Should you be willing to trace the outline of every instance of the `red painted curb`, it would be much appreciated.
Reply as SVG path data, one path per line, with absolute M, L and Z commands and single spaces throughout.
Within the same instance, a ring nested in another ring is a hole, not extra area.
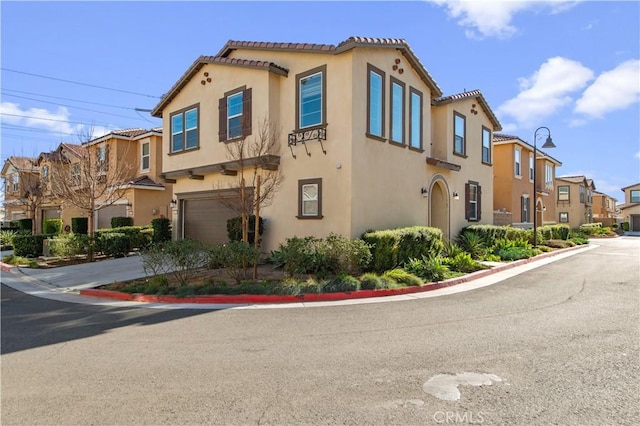
M 5 272 L 11 272 L 11 270 L 16 266 L 0 262 L 0 270 L 4 271 Z
M 332 301 L 379 297 L 417 293 L 431 291 L 460 284 L 535 261 L 585 247 L 581 245 L 540 254 L 535 257 L 516 261 L 489 269 L 482 270 L 459 277 L 439 282 L 427 283 L 422 286 L 405 287 L 397 289 L 369 290 L 362 290 L 355 292 L 346 292 L 292 295 L 253 295 L 249 294 L 233 295 L 213 295 L 180 297 L 165 295 L 156 295 L 134 294 L 108 290 L 90 289 L 80 290 L 80 295 L 84 296 L 113 299 L 124 301 L 132 301 L 152 303 L 231 304 L 271 304 L 309 302 Z

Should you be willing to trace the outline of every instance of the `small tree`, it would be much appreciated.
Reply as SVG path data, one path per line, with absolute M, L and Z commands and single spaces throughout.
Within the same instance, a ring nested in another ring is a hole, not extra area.
M 53 198 L 47 189 L 48 181 L 47 176 L 43 176 L 35 160 L 30 158 L 22 158 L 22 166 L 17 166 L 19 175 L 18 182 L 18 193 L 16 198 L 14 198 L 14 203 L 24 207 L 28 213 L 28 217 L 32 219 L 32 234 L 36 234 L 37 221 L 36 214 L 40 207 L 51 202 Z
M 92 128 L 84 133 L 79 135 L 83 146 L 75 146 L 74 152 L 58 156 L 56 166 L 51 169 L 51 190 L 55 196 L 74 206 L 83 212 L 88 217 L 88 232 L 89 238 L 88 261 L 94 261 L 94 232 L 95 215 L 96 211 L 112 205 L 123 197 L 130 181 L 133 166 L 126 160 L 126 150 L 111 153 L 108 144 L 91 144 Z

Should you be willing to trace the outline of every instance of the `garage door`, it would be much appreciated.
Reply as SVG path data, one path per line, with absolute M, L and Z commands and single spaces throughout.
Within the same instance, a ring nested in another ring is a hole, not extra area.
M 640 231 L 640 215 L 631 215 L 631 223 L 630 230 L 635 232 Z
M 111 228 L 111 218 L 116 217 L 122 217 L 127 216 L 126 205 L 112 205 L 101 209 L 97 211 L 97 229 L 106 228 Z
M 228 242 L 226 225 L 227 220 L 238 215 L 236 211 L 228 207 L 217 199 L 211 198 L 200 198 L 198 199 L 188 199 L 182 200 L 183 212 L 183 236 L 212 244 Z

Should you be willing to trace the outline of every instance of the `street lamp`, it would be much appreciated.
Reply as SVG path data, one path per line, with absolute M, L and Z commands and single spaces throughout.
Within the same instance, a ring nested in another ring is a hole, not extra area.
M 535 248 L 537 245 L 537 143 L 537 134 L 539 130 L 544 129 L 547 131 L 548 135 L 545 142 L 541 148 L 556 148 L 552 141 L 549 128 L 543 126 L 536 129 L 534 133 L 534 137 L 533 144 L 534 148 L 533 181 L 534 216 L 533 221 L 533 247 Z

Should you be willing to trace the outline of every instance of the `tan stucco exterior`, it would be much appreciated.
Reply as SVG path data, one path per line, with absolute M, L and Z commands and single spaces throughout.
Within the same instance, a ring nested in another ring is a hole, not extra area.
M 640 200 L 640 183 L 636 183 L 636 184 L 621 188 L 625 195 L 624 204 L 620 206 L 621 214 L 623 222 L 629 222 L 630 230 L 636 232 L 640 231 Z M 633 194 L 634 198 L 631 198 Z
M 449 161 L 462 166 L 460 172 L 427 165 L 435 140 L 443 152 L 452 151 L 452 110 L 469 110 L 475 98 L 432 107 L 433 85 L 427 84 L 423 73 L 413 67 L 398 49 L 358 47 L 340 52 L 314 52 L 279 49 L 245 49 L 237 47 L 226 54 L 226 61 L 248 59 L 273 63 L 288 71 L 287 75 L 254 66 L 238 66 L 215 59 L 203 64 L 155 113 L 163 117 L 163 174 L 176 182 L 173 187 L 176 200 L 185 200 L 197 195 L 207 194 L 236 182 L 237 178 L 223 175 L 215 166 L 230 160 L 226 152 L 226 144 L 218 141 L 218 101 L 231 91 L 244 87 L 252 91 L 252 133 L 247 140 L 255 138 L 261 122 L 266 119 L 280 131 L 279 165 L 285 178 L 271 205 L 263 209 L 261 215 L 267 219 L 267 230 L 263 236 L 263 250 L 273 250 L 288 237 L 313 235 L 319 237 L 334 233 L 354 238 L 369 229 L 382 229 L 415 225 L 441 225 L 446 236 L 455 236 L 461 227 L 470 223 L 465 218 L 464 199 L 465 183 L 472 180 L 482 186 L 482 197 L 491 200 L 493 191 L 491 166 L 480 162 L 481 125 L 495 129 L 500 124 L 490 120 L 484 111 L 468 119 L 468 156 Z M 326 141 L 311 140 L 289 147 L 286 136 L 296 129 L 296 75 L 325 66 L 326 101 Z M 383 138 L 367 136 L 367 64 L 385 72 L 385 130 Z M 173 154 L 171 150 L 171 114 L 194 105 L 199 107 L 199 143 L 197 149 Z M 405 84 L 405 143 L 401 145 L 389 143 L 390 115 L 390 77 Z M 322 218 L 298 218 L 299 198 L 299 180 L 322 179 Z M 422 93 L 422 149 L 408 148 L 409 122 L 409 93 L 412 88 Z M 181 238 L 180 203 L 173 209 L 175 237 Z M 490 223 L 492 206 L 490 201 L 482 204 L 481 222 Z M 434 219 L 430 213 L 432 208 L 448 220 Z M 452 200 L 453 192 L 459 193 L 460 202 Z M 441 205 L 438 210 L 430 205 L 437 202 Z
M 594 222 L 593 215 L 593 191 L 595 191 L 595 186 L 592 180 L 588 179 L 584 176 L 564 176 L 555 178 L 555 185 L 558 192 L 556 209 L 560 223 L 568 223 L 571 228 L 577 228 L 582 224 Z M 568 200 L 563 199 L 562 192 L 565 187 L 569 190 Z M 565 214 L 568 215 L 568 222 L 565 222 Z
M 593 197 L 593 221 L 602 223 L 605 226 L 611 226 L 612 224 L 617 222 L 617 216 L 618 209 L 616 204 L 618 200 L 608 195 L 594 190 Z

